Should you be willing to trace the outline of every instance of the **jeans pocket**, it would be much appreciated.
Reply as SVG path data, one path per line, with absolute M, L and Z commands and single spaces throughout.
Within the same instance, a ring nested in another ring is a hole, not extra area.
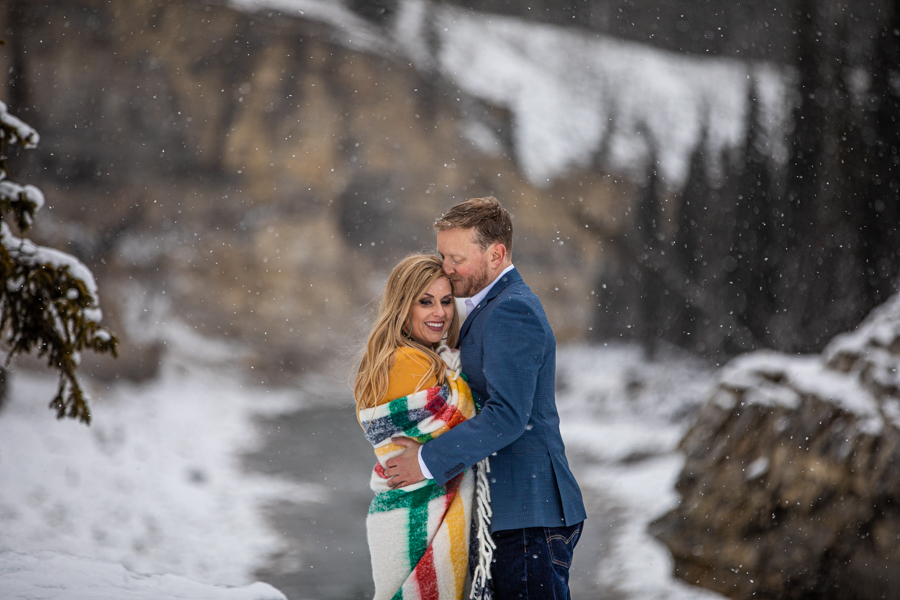
M 571 564 L 573 555 L 573 551 L 580 537 L 582 529 L 582 524 L 580 523 L 571 527 L 544 527 L 546 541 L 552 563 L 558 566 L 569 568 Z

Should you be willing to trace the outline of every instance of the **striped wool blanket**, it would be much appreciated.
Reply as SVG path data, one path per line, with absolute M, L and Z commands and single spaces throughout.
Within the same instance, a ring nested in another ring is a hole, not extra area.
M 369 441 L 373 444 L 378 461 L 373 470 L 370 485 L 376 495 L 370 506 L 367 522 L 367 532 L 375 585 L 375 600 L 461 600 L 464 594 L 467 566 L 470 528 L 475 497 L 476 478 L 471 470 L 466 470 L 442 487 L 430 479 L 394 490 L 388 486 L 384 470 L 386 461 L 405 449 L 391 441 L 395 437 L 407 437 L 424 444 L 474 415 L 475 407 L 470 389 L 458 372 L 448 371 L 448 382 L 372 408 L 359 410 L 359 419 Z M 479 502 L 489 511 L 489 497 Z

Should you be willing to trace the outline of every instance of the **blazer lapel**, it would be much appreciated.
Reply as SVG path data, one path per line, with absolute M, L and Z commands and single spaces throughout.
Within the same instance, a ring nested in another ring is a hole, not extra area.
M 461 328 L 459 337 L 460 342 L 468 332 L 475 317 L 484 307 L 504 289 L 513 283 L 523 280 L 515 267 L 498 279 L 485 297 L 473 310 L 466 318 Z

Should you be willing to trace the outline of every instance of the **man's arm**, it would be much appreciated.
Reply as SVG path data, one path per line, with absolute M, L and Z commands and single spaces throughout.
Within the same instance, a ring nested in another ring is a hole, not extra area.
M 443 484 L 464 469 L 512 443 L 522 435 L 529 421 L 539 373 L 545 351 L 547 333 L 540 318 L 529 303 L 520 298 L 506 298 L 493 308 L 483 332 L 483 366 L 488 394 L 481 413 L 426 444 L 422 450 L 422 457 L 437 483 Z

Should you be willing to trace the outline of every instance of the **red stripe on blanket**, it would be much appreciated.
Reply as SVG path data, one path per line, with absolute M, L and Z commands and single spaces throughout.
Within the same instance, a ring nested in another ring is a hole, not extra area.
M 453 414 L 446 418 L 447 424 L 450 428 L 452 428 L 468 419 L 462 414 L 463 413 L 455 408 L 453 410 Z
M 434 563 L 433 546 L 429 546 L 422 558 L 415 569 L 417 583 L 419 588 L 420 598 L 423 600 L 440 600 L 437 577 Z
M 439 394 L 442 388 L 438 387 L 427 389 L 427 401 L 424 408 L 433 415 L 437 416 L 444 411 L 447 406 L 447 399 Z
M 375 474 L 379 476 L 381 478 L 385 479 L 387 478 L 383 467 L 380 462 L 377 462 L 374 468 L 374 470 Z

